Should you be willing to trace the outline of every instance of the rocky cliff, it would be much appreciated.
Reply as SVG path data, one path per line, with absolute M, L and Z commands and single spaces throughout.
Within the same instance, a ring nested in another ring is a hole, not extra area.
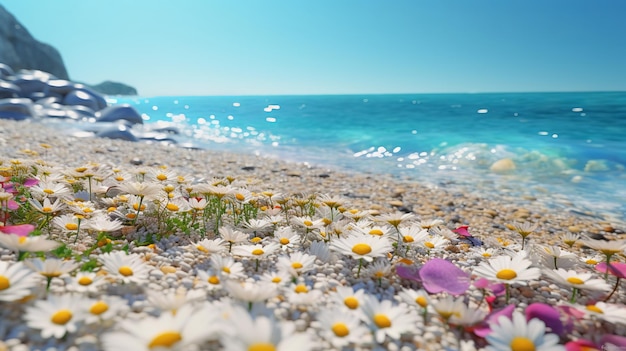
M 37 41 L 19 21 L 0 4 L 0 61 L 10 66 L 16 71 L 23 69 L 34 69 L 48 72 L 61 79 L 69 79 L 69 76 L 60 54 L 53 46 Z

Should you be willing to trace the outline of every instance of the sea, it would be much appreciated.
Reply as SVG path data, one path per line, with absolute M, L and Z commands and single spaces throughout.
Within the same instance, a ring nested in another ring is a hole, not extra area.
M 130 104 L 140 111 L 147 129 L 178 131 L 168 136 L 182 147 L 194 147 L 279 158 L 312 167 L 325 167 L 343 171 L 393 175 L 429 186 L 476 193 L 480 196 L 496 198 L 505 190 L 508 196 L 518 194 L 521 199 L 533 199 L 553 208 L 622 222 L 626 221 L 626 92 L 556 92 L 550 93 L 389 94 L 250 96 L 199 96 L 109 97 L 110 104 Z

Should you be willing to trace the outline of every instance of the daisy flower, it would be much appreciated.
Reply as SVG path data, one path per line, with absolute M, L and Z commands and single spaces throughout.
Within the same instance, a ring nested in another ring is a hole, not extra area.
M 442 250 L 450 244 L 449 240 L 439 235 L 430 235 L 418 244 L 419 246 L 426 249 L 428 251 L 438 251 Z
M 341 349 L 349 345 L 357 345 L 366 340 L 369 335 L 369 331 L 366 327 L 362 325 L 358 316 L 354 314 L 345 313 L 340 310 L 326 309 L 318 313 L 317 320 L 319 323 L 319 329 L 322 337 L 331 343 L 336 348 Z
M 571 232 L 567 232 L 561 236 L 561 238 L 564 244 L 568 245 L 571 249 L 575 243 L 580 239 L 580 235 L 576 233 Z
M 278 269 L 288 272 L 291 276 L 296 277 L 303 273 L 311 270 L 315 267 L 314 264 L 316 256 L 311 255 L 299 251 L 292 253 L 288 256 L 282 256 L 278 257 L 277 265 Z
M 603 302 L 597 302 L 594 304 L 590 304 L 585 306 L 577 305 L 573 305 L 573 307 L 583 312 L 588 318 L 591 317 L 601 319 L 606 321 L 610 323 L 617 323 L 626 324 L 626 309 L 623 305 L 619 304 L 610 304 Z
M 48 240 L 46 235 L 36 236 L 21 236 L 13 234 L 7 234 L 0 232 L 0 246 L 16 252 L 47 252 L 57 248 L 61 245 L 59 242 L 52 240 Z
M 364 321 L 374 333 L 376 342 L 382 343 L 388 335 L 392 339 L 399 339 L 403 333 L 413 330 L 416 320 L 415 315 L 408 313 L 405 308 L 395 305 L 389 300 L 385 300 L 379 301 L 377 297 L 370 295 L 365 295 L 363 304 L 361 307 L 362 317 Z
M 588 265 L 594 266 L 599 263 L 604 261 L 603 257 L 601 255 L 597 254 L 596 255 L 584 256 L 579 257 L 579 261 Z
M 51 203 L 49 198 L 43 198 L 43 203 L 35 199 L 28 199 L 28 201 L 35 210 L 42 213 L 47 215 L 51 215 L 60 212 L 65 206 L 61 198 L 56 198 L 56 200 Z
M 233 251 L 232 250 L 232 246 L 248 241 L 248 235 L 231 227 L 226 226 L 222 226 L 218 229 L 222 239 L 228 243 L 229 247 L 229 252 Z
M 74 233 L 79 231 L 81 222 L 83 220 L 82 216 L 77 216 L 72 213 L 66 214 L 55 217 L 52 221 L 53 224 L 60 229 L 65 233 Z
M 414 306 L 416 308 L 421 311 L 426 312 L 425 310 L 429 308 L 430 302 L 430 298 L 428 293 L 424 289 L 416 290 L 404 288 L 401 292 L 398 293 L 398 297 L 410 306 Z
M 527 258 L 526 254 L 522 251 L 511 256 L 507 255 L 498 256 L 494 258 L 490 259 L 486 262 L 482 262 L 475 268 L 473 273 L 489 280 L 505 284 L 506 290 L 506 302 L 508 302 L 510 295 L 509 285 L 514 284 L 526 285 L 528 281 L 538 279 L 541 274 L 540 268 L 530 268 L 532 262 Z
M 31 194 L 36 198 L 40 200 L 47 197 L 58 198 L 69 198 L 72 194 L 69 188 L 63 184 L 51 181 L 43 181 L 34 186 L 30 187 Z
M 515 223 L 512 225 L 508 224 L 505 226 L 511 230 L 515 231 L 522 236 L 522 250 L 524 250 L 525 243 L 526 237 L 530 235 L 532 233 L 538 228 L 538 223 L 524 222 L 522 223 Z
M 488 259 L 492 257 L 498 253 L 500 251 L 496 248 L 486 248 L 483 246 L 480 247 L 472 247 L 471 246 L 470 251 L 474 258 L 475 257 L 483 259 Z
M 24 266 L 23 262 L 16 262 L 12 263 L 5 261 L 0 261 L 0 301 L 9 302 L 15 301 L 25 297 L 31 294 L 31 289 L 40 284 L 33 271 Z
M 52 258 L 45 259 L 34 259 L 23 262 L 30 268 L 34 271 L 47 278 L 54 278 L 73 271 L 80 265 L 77 262 Z
M 248 257 L 256 259 L 256 265 L 255 270 L 258 271 L 259 264 L 259 260 L 266 258 L 277 250 L 279 249 L 279 244 L 273 243 L 265 245 L 258 244 L 254 245 L 240 245 L 233 248 L 232 251 L 233 255 Z
M 530 350 L 553 351 L 565 351 L 565 347 L 558 344 L 560 338 L 555 334 L 546 334 L 546 328 L 544 322 L 536 318 L 527 321 L 523 314 L 517 311 L 513 313 L 512 320 L 505 316 L 499 316 L 497 323 L 490 323 L 491 333 L 486 336 L 486 339 L 489 344 L 486 348 L 487 351 L 515 351 Z
M 282 227 L 277 229 L 274 233 L 274 237 L 281 246 L 282 249 L 285 250 L 288 248 L 292 248 L 298 245 L 297 243 L 298 235 L 291 227 Z
M 262 282 L 240 282 L 232 280 L 229 280 L 224 283 L 225 288 L 233 298 L 248 304 L 253 304 L 258 302 L 262 302 L 274 297 L 279 293 L 276 285 L 272 283 Z
M 219 271 L 222 276 L 227 277 L 233 279 L 241 279 L 246 277 L 242 263 L 236 261 L 230 256 L 212 255 L 210 261 L 211 259 L 211 266 L 217 271 Z
M 343 308 L 346 308 L 352 311 L 360 312 L 359 308 L 363 305 L 364 301 L 365 291 L 361 289 L 355 291 L 353 287 L 347 286 L 337 286 L 335 292 L 330 294 L 330 299 Z
M 207 271 L 201 271 L 203 270 L 197 272 L 197 276 L 199 280 L 199 286 L 202 286 L 206 288 L 210 291 L 222 289 L 223 287 L 223 276 L 212 269 Z
M 602 240 L 596 240 L 589 238 L 583 240 L 583 244 L 605 255 L 607 265 L 609 264 L 612 256 L 620 253 L 626 249 L 626 239 L 606 241 Z M 605 279 L 609 278 L 608 277 L 608 270 L 605 275 Z
M 87 300 L 84 304 L 88 312 L 85 317 L 85 324 L 101 323 L 118 319 L 122 320 L 130 309 L 126 300 L 117 296 L 109 295 L 104 295 L 96 299 Z
M 314 305 L 318 303 L 322 297 L 323 293 L 319 290 L 307 285 L 303 283 L 297 284 L 292 284 L 287 288 L 285 296 L 288 302 L 294 306 L 309 306 Z
M 173 171 L 169 170 L 165 167 L 161 167 L 157 168 L 151 168 L 146 175 L 146 180 L 154 182 L 167 183 L 175 182 L 177 179 L 177 174 Z
M 285 351 L 290 351 L 294 350 L 305 351 L 312 350 L 314 345 L 307 334 L 299 333 L 294 333 L 296 327 L 291 323 L 280 324 L 275 319 L 260 315 L 255 318 L 250 315 L 245 309 L 235 306 L 232 310 L 226 326 L 226 331 L 219 340 L 224 346 L 224 350 L 235 351 L 266 350 Z
M 381 214 L 374 219 L 379 222 L 385 222 L 391 225 L 397 229 L 399 225 L 407 222 L 416 218 L 415 214 L 409 213 L 395 212 L 397 213 Z
M 433 308 L 445 322 L 448 322 L 451 317 L 456 316 L 460 316 L 466 306 L 463 300 L 463 297 L 454 298 L 453 296 L 447 295 L 445 298 L 437 300 L 431 304 Z
M 119 230 L 124 226 L 120 221 L 115 220 L 111 220 L 107 215 L 95 215 L 86 223 L 85 227 L 98 232 L 111 232 Z
M 142 199 L 153 199 L 157 197 L 161 191 L 161 185 L 151 182 L 125 182 L 118 185 L 117 188 L 123 193 L 134 195 Z
M 25 312 L 24 319 L 28 327 L 41 330 L 41 335 L 44 339 L 52 337 L 59 339 L 68 333 L 73 333 L 77 331 L 84 321 L 85 315 L 85 301 L 70 294 L 60 295 L 49 295 L 46 300 L 39 300 L 35 301 L 33 306 L 27 307 Z
M 217 338 L 219 326 L 216 315 L 209 313 L 203 309 L 196 310 L 190 305 L 185 305 L 178 310 L 176 314 L 165 313 L 157 317 L 148 316 L 140 320 L 126 320 L 119 323 L 119 331 L 110 332 L 103 335 L 102 342 L 105 350 L 109 351 L 128 350 L 138 351 L 165 350 L 186 350 L 193 346 L 197 346 L 209 340 Z
M 211 254 L 216 253 L 218 254 L 227 251 L 227 245 L 226 241 L 220 238 L 214 239 L 204 239 L 198 242 L 194 245 L 198 250 L 207 254 Z
M 82 272 L 77 272 L 75 277 L 70 277 L 66 279 L 66 286 L 69 291 L 81 293 L 95 293 L 99 292 L 106 282 L 103 275 L 98 275 L 93 272 L 84 272 L 80 271 Z
M 410 246 L 418 243 L 425 240 L 429 236 L 428 231 L 424 229 L 419 225 L 414 223 L 411 226 L 399 228 L 400 234 L 401 239 L 402 237 L 402 242 Z
M 183 287 L 177 289 L 159 290 L 160 291 L 150 290 L 146 290 L 147 301 L 153 306 L 162 312 L 168 312 L 174 314 L 184 305 L 201 301 L 206 299 L 206 295 L 205 291 L 197 289 L 188 290 Z
M 383 277 L 389 276 L 391 272 L 392 267 L 388 260 L 384 259 L 384 260 L 379 259 L 375 261 L 370 265 L 369 265 L 365 272 L 367 277 L 368 276 L 378 281 L 380 286 Z
M 494 281 L 506 284 L 510 284 L 517 283 L 522 285 L 526 285 L 527 281 L 538 279 L 541 273 L 540 268 L 528 268 L 533 264 L 524 253 L 520 253 L 513 256 L 505 255 L 500 256 L 490 259 L 486 262 L 482 262 L 474 270 L 474 274 L 488 279 Z
M 291 277 L 290 277 L 289 273 L 282 271 L 270 271 L 272 272 L 267 272 L 263 274 L 260 278 L 260 281 L 274 284 L 278 286 L 283 285 L 289 282 Z
M 392 251 L 392 244 L 388 239 L 369 235 L 351 235 L 346 237 L 333 240 L 330 245 L 330 249 L 351 257 L 355 259 L 362 259 L 369 262 L 378 257 L 384 257 L 388 252 Z
M 567 269 L 571 268 L 577 264 L 577 256 L 574 254 L 565 250 L 563 250 L 556 246 L 538 245 L 534 251 L 540 258 L 542 265 L 548 268 L 552 269 L 563 268 Z
M 603 279 L 592 279 L 594 274 L 577 272 L 574 270 L 566 270 L 562 268 L 559 268 L 555 270 L 543 270 L 543 273 L 558 284 L 576 289 L 607 291 L 611 288 Z
M 129 283 L 133 282 L 139 284 L 143 284 L 147 279 L 150 268 L 142 259 L 138 254 L 127 254 L 122 251 L 115 251 L 100 255 L 98 258 L 103 265 L 104 270 L 112 276 L 123 281 L 125 283 Z
M 309 249 L 309 254 L 313 255 L 323 263 L 334 263 L 337 258 L 335 254 L 330 250 L 329 246 L 326 242 L 322 241 L 315 241 L 310 244 Z

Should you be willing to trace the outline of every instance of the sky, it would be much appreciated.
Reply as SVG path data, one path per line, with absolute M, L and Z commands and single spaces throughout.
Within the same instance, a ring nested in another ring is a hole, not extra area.
M 52 45 L 60 51 L 72 80 L 95 84 L 105 80 L 119 81 L 135 87 L 141 96 L 186 95 L 283 95 L 306 94 L 530 92 L 559 91 L 626 91 L 626 0 L 535 0 L 513 1 L 491 0 L 323 0 L 308 1 L 288 0 L 54 0 L 0 0 L 1 4 L 21 22 L 36 39 Z

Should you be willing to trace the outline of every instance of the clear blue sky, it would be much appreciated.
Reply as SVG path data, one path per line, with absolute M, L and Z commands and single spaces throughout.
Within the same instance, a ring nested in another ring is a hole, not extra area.
M 321 0 L 309 1 L 287 0 L 177 0 L 54 0 L 0 0 L 36 38 L 59 48 L 72 79 L 92 83 L 108 80 L 122 81 L 136 87 L 142 95 L 224 95 L 477 92 L 563 91 L 626 90 L 626 1 L 618 0 L 488 0 Z

